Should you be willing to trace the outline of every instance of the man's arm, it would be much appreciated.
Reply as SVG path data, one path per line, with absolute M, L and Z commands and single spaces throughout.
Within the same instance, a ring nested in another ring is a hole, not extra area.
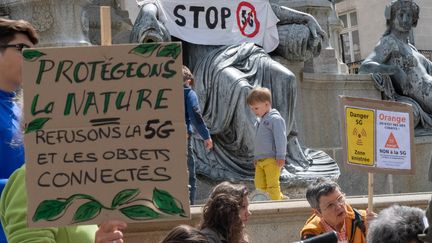
M 57 228 L 29 228 L 27 225 L 27 195 L 25 181 L 25 168 L 20 168 L 10 177 L 9 181 L 2 194 L 0 202 L 0 218 L 9 243 L 41 242 L 52 243 L 56 242 L 55 236 L 58 230 Z
M 187 97 L 187 103 L 186 108 L 192 124 L 204 140 L 205 146 L 207 149 L 211 149 L 213 146 L 213 144 L 208 128 L 207 128 L 201 113 L 199 106 L 198 99 L 195 92 L 191 91 Z

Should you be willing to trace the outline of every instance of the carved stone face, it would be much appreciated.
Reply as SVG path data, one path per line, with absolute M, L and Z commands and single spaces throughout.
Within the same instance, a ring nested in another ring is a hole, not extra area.
M 398 31 L 401 32 L 409 32 L 413 26 L 414 17 L 414 13 L 411 7 L 405 6 L 396 11 L 393 22 L 393 28 Z

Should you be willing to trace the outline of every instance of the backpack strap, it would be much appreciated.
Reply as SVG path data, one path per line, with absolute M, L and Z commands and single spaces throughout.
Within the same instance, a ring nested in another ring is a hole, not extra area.
M 351 235 L 350 241 L 351 243 L 354 239 L 354 234 L 357 226 L 361 231 L 362 233 L 366 238 L 366 228 L 364 222 L 360 213 L 357 209 L 353 208 L 353 209 L 355 216 L 355 217 L 352 222 Z

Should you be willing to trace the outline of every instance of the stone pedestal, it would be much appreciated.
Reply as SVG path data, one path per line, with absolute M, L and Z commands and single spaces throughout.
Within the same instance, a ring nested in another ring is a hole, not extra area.
M 336 73 L 334 74 L 340 73 L 340 69 L 338 60 L 335 55 L 335 51 L 332 47 L 328 47 L 326 48 L 321 50 L 321 54 L 317 57 L 307 61 L 305 63 L 304 71 L 307 73 Z
M 306 146 L 319 149 L 338 148 L 342 146 L 341 128 L 340 123 L 341 115 L 339 109 L 339 96 L 344 95 L 358 97 L 377 99 L 381 99 L 381 95 L 374 85 L 370 75 L 352 75 L 334 74 L 312 73 L 304 73 L 301 80 L 298 82 L 299 88 L 299 96 L 297 121 L 299 128 L 299 136 L 301 140 Z M 333 157 L 335 153 L 328 153 Z
M 339 95 L 377 99 L 381 100 L 381 94 L 374 86 L 372 79 L 370 75 L 352 75 L 316 74 L 304 73 L 302 79 L 299 83 L 299 98 L 297 121 L 300 139 L 305 146 L 322 150 L 326 152 L 338 162 L 341 173 L 338 181 L 346 195 L 367 195 L 367 173 L 358 171 L 349 170 L 345 167 L 342 146 L 342 132 Z M 417 192 L 432 191 L 432 184 L 428 179 L 428 175 L 432 154 L 432 137 L 416 137 L 414 151 L 416 158 L 416 170 L 414 175 L 401 175 L 375 174 L 375 194 L 383 194 Z
M 281 190 L 283 194 L 287 196 L 291 199 L 297 199 L 304 198 L 305 196 L 306 189 L 310 182 L 305 179 L 301 179 L 294 182 L 284 184 L 283 182 L 281 185 Z M 216 181 L 210 180 L 203 176 L 198 176 L 197 181 L 197 187 L 196 204 L 204 204 L 208 198 L 212 190 L 215 186 L 222 181 Z M 255 190 L 254 181 L 250 180 L 251 181 L 240 181 L 248 187 L 248 190 L 251 194 L 256 195 L 251 197 L 251 201 L 266 201 L 271 199 L 265 194 L 259 191 L 259 194 L 255 194 Z M 237 181 L 233 183 L 238 183 Z
M 0 3 L 0 7 L 2 10 L 2 14 L 6 14 L 12 19 L 23 19 L 28 21 L 34 25 L 40 36 L 39 47 L 89 45 L 90 43 L 88 38 L 84 33 L 86 26 L 83 26 L 82 17 L 82 11 L 85 6 L 89 4 L 89 0 L 47 1 L 49 0 L 5 0 Z
M 132 28 L 132 24 L 129 18 L 128 12 L 120 9 L 115 0 L 17 0 L 4 0 L 0 2 L 0 16 L 5 16 L 12 19 L 23 19 L 28 21 L 34 25 L 37 30 L 40 37 L 39 47 L 68 46 L 78 46 L 94 44 L 99 46 L 100 42 L 100 14 L 99 12 L 100 6 L 111 6 L 111 14 L 112 38 L 113 44 L 124 43 L 128 43 L 130 33 Z

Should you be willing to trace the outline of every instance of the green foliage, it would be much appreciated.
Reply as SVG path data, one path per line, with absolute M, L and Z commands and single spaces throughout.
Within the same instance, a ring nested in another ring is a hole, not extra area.
M 184 211 L 182 206 L 181 203 L 176 200 L 171 194 L 166 191 L 155 188 L 153 191 L 153 201 L 155 206 L 160 210 L 165 213 L 170 214 L 177 214 L 184 215 Z
M 144 43 L 146 44 L 141 44 L 132 49 L 129 53 L 131 53 L 145 57 L 150 57 L 153 53 L 160 45 L 161 44 L 153 43 Z
M 38 59 L 42 56 L 46 55 L 46 54 L 41 52 L 37 50 L 28 50 L 24 49 L 22 54 L 24 58 L 24 60 L 32 62 L 37 60 Z
M 86 203 L 85 203 L 78 208 L 73 217 L 73 221 L 74 223 L 87 221 L 92 219 L 99 215 L 103 206 L 97 201 L 90 201 Z
M 106 207 L 93 197 L 86 194 L 75 194 L 66 199 L 46 200 L 40 203 L 32 219 L 35 222 L 41 220 L 53 221 L 58 219 L 63 216 L 69 206 L 76 200 L 86 200 L 88 201 L 79 206 L 73 216 L 73 223 L 85 222 L 95 218 L 100 214 L 103 209 L 110 210 L 118 210 L 127 217 L 134 220 L 150 220 L 159 218 L 162 213 L 173 215 L 177 214 L 184 217 L 184 210 L 180 202 L 172 196 L 169 192 L 155 188 L 153 191 L 153 200 L 142 198 L 137 198 L 140 192 L 139 189 L 126 189 L 119 192 L 114 196 L 110 207 Z M 140 204 L 135 204 L 140 201 L 145 201 L 149 204 L 152 203 L 156 210 L 148 206 Z M 157 212 L 158 209 L 161 213 Z
M 34 131 L 42 129 L 46 122 L 52 118 L 44 117 L 42 118 L 37 118 L 33 120 L 26 126 L 25 131 L 26 134 L 31 132 Z
M 116 207 L 124 204 L 136 197 L 139 193 L 139 190 L 137 189 L 127 189 L 120 192 L 116 195 L 112 201 L 112 203 L 111 207 L 114 208 Z
M 63 215 L 65 210 L 69 204 L 69 202 L 65 200 L 44 200 L 44 201 L 40 203 L 35 212 L 32 219 L 34 223 L 40 220 L 42 220 L 53 221 L 59 218 Z
M 172 57 L 173 59 L 177 59 L 181 52 L 181 45 L 178 43 L 163 44 L 151 43 L 145 43 L 137 46 L 132 49 L 129 53 L 139 55 L 144 57 L 148 57 L 152 56 L 155 52 L 157 49 L 156 56 L 161 57 Z
M 179 55 L 181 52 L 181 47 L 179 43 L 172 43 L 170 44 L 169 44 L 160 48 L 158 52 L 157 56 L 162 57 L 171 57 L 174 59 L 176 59 Z
M 125 216 L 131 219 L 138 220 L 154 219 L 159 217 L 159 213 L 158 213 L 154 210 L 151 208 L 144 205 L 135 205 L 127 207 L 120 209 L 120 210 Z

